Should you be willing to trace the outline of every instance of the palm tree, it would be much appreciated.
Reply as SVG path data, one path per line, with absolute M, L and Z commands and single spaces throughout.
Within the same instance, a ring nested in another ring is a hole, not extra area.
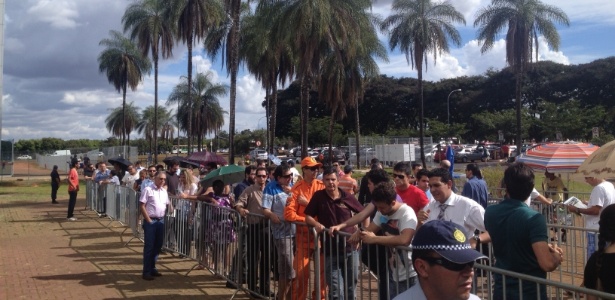
M 111 132 L 113 136 L 122 137 L 124 134 L 127 135 L 127 145 L 129 145 L 130 139 L 130 134 L 135 128 L 141 117 L 138 111 L 140 109 L 135 106 L 133 102 L 114 109 L 110 109 L 110 113 L 105 120 L 106 128 Z
M 434 64 L 438 54 L 449 51 L 449 38 L 456 45 L 461 45 L 461 36 L 452 23 L 465 23 L 464 17 L 450 3 L 434 3 L 429 0 L 395 0 L 392 7 L 395 13 L 386 18 L 380 27 L 384 30 L 391 28 L 389 35 L 389 45 L 392 50 L 398 47 L 406 56 L 407 62 L 417 69 L 420 106 L 419 128 L 421 153 L 421 159 L 424 169 L 426 166 L 424 148 L 424 110 L 422 77 L 423 73 L 423 61 L 427 67 L 428 54 L 434 53 Z
M 250 14 L 250 6 L 246 3 L 242 3 L 241 0 L 224 0 L 224 10 L 229 17 L 217 27 L 210 31 L 205 39 L 205 49 L 211 58 L 215 59 L 220 49 L 224 48 L 223 61 L 231 78 L 231 85 L 229 103 L 230 112 L 229 119 L 229 162 L 235 161 L 235 104 L 237 97 L 237 73 L 239 69 L 240 58 L 239 54 L 241 39 L 240 27 L 245 28 L 242 24 L 244 18 Z
M 516 138 L 517 150 L 522 148 L 521 121 L 522 89 L 522 79 L 525 71 L 532 60 L 532 55 L 535 49 L 536 57 L 538 61 L 538 34 L 543 35 L 547 45 L 555 50 L 559 49 L 560 37 L 554 23 L 555 22 L 569 26 L 569 21 L 567 15 L 557 7 L 545 4 L 537 0 L 493 0 L 490 5 L 478 11 L 474 25 L 479 27 L 478 38 L 482 43 L 481 54 L 491 49 L 496 41 L 499 32 L 508 25 L 506 36 L 506 60 L 508 65 L 512 67 L 516 78 L 515 92 L 517 129 Z
M 339 55 L 333 52 L 324 59 L 319 82 L 319 98 L 324 100 L 331 111 L 329 131 L 329 147 L 332 147 L 333 127 L 335 121 L 345 118 L 347 113 L 347 108 L 354 108 L 356 120 L 355 127 L 357 138 L 357 159 L 359 159 L 360 126 L 358 116 L 358 105 L 363 96 L 366 81 L 378 75 L 379 69 L 373 57 L 377 57 L 388 62 L 387 50 L 378 38 L 374 25 L 379 20 L 367 12 L 364 16 L 356 16 L 355 20 L 360 27 L 360 35 L 347 46 Z M 332 162 L 333 151 L 329 151 L 329 162 Z M 348 53 L 354 53 L 354 57 L 350 60 Z M 358 160 L 356 165 L 360 166 Z
M 202 149 L 202 141 L 206 134 L 215 132 L 221 128 L 224 124 L 224 111 L 220 105 L 218 98 L 227 95 L 228 86 L 213 83 L 211 78 L 214 74 L 209 72 L 206 74 L 202 73 L 198 73 L 192 83 L 192 89 L 188 88 L 187 78 L 183 77 L 182 81 L 174 88 L 167 101 L 167 105 L 175 103 L 179 103 L 179 109 L 177 113 L 178 125 L 188 131 L 190 127 L 192 131 L 197 138 L 199 149 Z M 193 94 L 192 105 L 189 105 L 188 94 Z
M 110 31 L 111 39 L 102 39 L 99 44 L 108 47 L 98 56 L 99 67 L 99 71 L 106 74 L 108 80 L 115 88 L 119 93 L 121 90 L 123 101 L 122 103 L 123 111 L 122 115 L 125 115 L 126 97 L 126 91 L 128 86 L 134 91 L 143 78 L 144 73 L 150 74 L 151 66 L 149 59 L 141 54 L 131 40 L 123 36 L 119 31 Z M 124 130 L 122 136 L 122 145 L 125 145 L 126 127 L 126 118 L 124 118 Z
M 188 65 L 187 86 L 192 86 L 192 48 L 195 41 L 199 41 L 205 36 L 207 31 L 216 26 L 223 20 L 224 14 L 219 1 L 213 0 L 170 0 L 171 9 L 170 10 L 172 18 L 176 24 L 177 31 L 176 35 L 177 39 L 187 44 L 188 50 Z M 188 143 L 188 153 L 192 153 L 191 138 L 191 129 L 189 125 L 187 129 Z M 192 106 L 191 93 L 191 89 L 187 89 L 187 105 Z M 188 114 L 189 122 L 190 125 L 192 115 Z
M 242 20 L 242 25 L 240 51 L 240 59 L 245 61 L 248 71 L 254 75 L 261 83 L 265 90 L 267 105 L 268 125 L 269 139 L 268 143 L 269 147 L 268 152 L 273 154 L 277 117 L 277 91 L 278 82 L 284 86 L 287 80 L 293 77 L 294 73 L 294 64 L 292 51 L 284 41 L 275 39 L 271 27 L 271 23 L 275 23 L 280 16 L 280 3 L 274 3 L 271 5 L 259 5 L 254 15 L 245 16 Z
M 122 19 L 124 26 L 124 31 L 130 31 L 131 39 L 137 41 L 137 46 L 145 57 L 150 53 L 154 64 L 155 97 L 154 100 L 154 118 L 159 117 L 156 111 L 158 108 L 158 63 L 160 54 L 164 60 L 172 56 L 172 50 L 174 43 L 174 30 L 172 22 L 168 17 L 169 7 L 169 2 L 165 0 L 140 0 L 127 8 Z M 153 142 L 157 150 L 158 127 L 154 126 Z M 154 158 L 154 162 L 157 162 L 158 151 L 155 151 Z M 159 123 L 154 119 L 155 124 Z
M 152 142 L 157 140 L 156 134 L 170 121 L 171 115 L 169 111 L 164 107 L 148 106 L 143 110 L 142 115 L 139 121 L 136 126 L 137 132 L 144 135 L 149 144 L 149 149 L 150 153 L 154 153 L 152 151 L 158 152 L 158 148 L 156 142 L 154 142 L 154 147 L 152 146 Z
M 353 0 L 345 1 L 323 0 L 290 0 L 282 2 L 281 15 L 278 21 L 274 25 L 275 38 L 286 41 L 292 48 L 297 60 L 297 73 L 301 83 L 301 153 L 304 158 L 307 154 L 307 147 L 308 139 L 307 124 L 309 117 L 309 94 L 313 80 L 317 79 L 323 58 L 330 52 L 340 55 L 343 50 L 355 39 L 360 36 L 360 27 L 354 18 L 359 18 L 372 3 L 368 0 Z M 349 60 L 353 59 L 353 54 L 349 51 Z

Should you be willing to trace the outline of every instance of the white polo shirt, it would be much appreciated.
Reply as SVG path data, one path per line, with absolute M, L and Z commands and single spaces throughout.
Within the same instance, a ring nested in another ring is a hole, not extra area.
M 597 185 L 593 188 L 589 199 L 588 208 L 595 206 L 600 206 L 600 214 L 603 209 L 612 204 L 615 204 L 615 190 L 614 185 L 607 181 L 603 181 L 603 182 Z M 599 229 L 599 225 L 598 222 L 600 218 L 599 215 L 584 215 L 585 219 L 585 228 L 590 229 Z

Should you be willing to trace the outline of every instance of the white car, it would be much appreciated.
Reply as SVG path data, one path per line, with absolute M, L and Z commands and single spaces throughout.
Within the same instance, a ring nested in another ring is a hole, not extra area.
M 16 158 L 19 160 L 30 160 L 33 158 L 29 155 L 21 155 Z

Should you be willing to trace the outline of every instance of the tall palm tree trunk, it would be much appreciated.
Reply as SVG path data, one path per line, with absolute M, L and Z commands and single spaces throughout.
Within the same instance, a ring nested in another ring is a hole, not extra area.
M 158 149 L 157 139 L 158 129 L 157 127 L 158 123 L 158 57 L 157 53 L 155 53 L 153 58 L 154 62 L 155 90 L 155 95 L 154 114 L 154 118 L 153 139 L 153 143 L 155 146 L 154 163 L 157 163 L 158 153 L 157 149 Z M 150 143 L 150 152 L 151 150 L 151 141 Z
M 326 158 L 331 166 L 333 162 L 332 140 L 333 136 L 333 132 L 334 122 L 335 124 L 334 118 L 336 111 L 336 109 L 332 109 L 331 114 L 330 123 L 329 125 L 328 142 L 329 149 L 328 154 L 329 154 L 327 158 Z
M 424 151 L 424 104 L 423 93 L 422 70 L 422 65 L 420 62 L 417 66 L 418 76 L 419 94 L 420 106 L 419 129 L 419 133 L 420 151 L 421 161 L 423 166 L 426 170 L 426 163 Z M 422 52 L 420 56 L 417 53 L 417 57 L 422 57 Z
M 516 135 L 517 155 L 521 154 L 522 146 L 522 141 L 521 136 L 522 138 L 521 130 L 522 132 L 521 123 L 521 100 L 522 78 L 523 69 L 519 66 L 516 72 L 516 85 L 515 89 L 516 105 L 516 123 L 517 131 Z
M 355 139 L 356 163 L 357 169 L 361 169 L 360 156 L 360 131 L 359 110 L 359 100 L 358 95 L 355 99 L 355 135 L 356 135 Z
M 269 116 L 270 114 L 270 134 L 269 139 L 270 137 L 269 146 L 270 144 L 271 153 L 273 150 L 273 146 L 275 138 L 276 124 L 277 120 L 276 115 L 277 117 L 277 75 L 272 83 L 271 93 L 270 98 L 271 96 L 271 106 Z
M 231 39 L 230 59 L 231 75 L 230 97 L 229 136 L 229 164 L 234 164 L 235 160 L 235 147 L 234 143 L 235 127 L 235 121 L 236 91 L 237 77 L 239 60 L 238 62 L 239 50 L 239 32 L 240 18 L 239 14 L 240 12 L 241 0 L 231 0 L 234 2 L 231 6 L 232 10 L 231 12 L 232 16 Z
M 307 150 L 308 142 L 308 128 L 307 124 L 309 115 L 309 95 L 311 80 L 311 74 L 307 73 L 302 77 L 301 86 L 301 120 L 301 125 L 300 123 L 301 131 L 301 155 L 302 159 L 308 156 Z
M 124 81 L 123 84 L 122 92 L 123 94 L 122 113 L 123 126 L 122 130 L 122 134 L 121 145 L 124 146 L 125 146 L 126 129 L 126 113 L 125 115 L 126 99 L 127 81 Z
M 188 39 L 187 45 L 188 49 L 188 73 L 187 77 L 188 91 L 187 99 L 188 103 L 187 105 L 188 109 L 187 135 L 188 139 L 187 144 L 188 142 L 188 147 L 187 151 L 190 155 L 192 152 L 192 115 L 193 111 L 192 106 L 192 52 L 193 38 L 193 34 L 191 33 Z M 179 153 L 179 148 L 178 151 Z

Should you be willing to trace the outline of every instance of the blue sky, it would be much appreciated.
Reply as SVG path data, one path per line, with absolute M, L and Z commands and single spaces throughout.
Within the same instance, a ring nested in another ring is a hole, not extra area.
M 68 139 L 81 138 L 104 139 L 110 135 L 104 127 L 104 120 L 110 109 L 121 105 L 121 97 L 98 71 L 97 55 L 103 50 L 97 43 L 108 36 L 108 30 L 121 28 L 120 20 L 125 8 L 132 1 L 120 0 L 23 0 L 19 1 L 7 1 L 5 15 L 5 37 L 2 139 L 23 139 L 49 137 Z M 544 3 L 558 6 L 566 12 L 571 22 L 570 27 L 560 27 L 561 43 L 559 51 L 549 50 L 543 40 L 540 44 L 539 60 L 548 60 L 568 64 L 588 63 L 596 59 L 615 55 L 615 0 L 545 0 Z M 452 4 L 465 16 L 467 25 L 457 27 L 463 37 L 461 47 L 452 47 L 450 53 L 439 56 L 436 66 L 430 58 L 428 70 L 423 76 L 428 80 L 483 74 L 489 68 L 500 69 L 505 66 L 505 50 L 503 40 L 499 40 L 491 51 L 481 55 L 473 22 L 477 10 L 489 4 L 488 0 L 451 0 Z M 265 95 L 259 82 L 242 70 L 238 76 L 236 129 L 264 127 L 264 110 L 260 105 Z M 169 93 L 186 71 L 187 50 L 184 45 L 176 45 L 173 58 L 160 62 L 159 89 L 160 103 L 164 104 Z M 416 73 L 407 63 L 404 55 L 395 50 L 389 53 L 389 63 L 379 62 L 381 73 L 396 77 L 416 77 Z M 229 78 L 220 65 L 220 59 L 213 62 L 200 51 L 194 51 L 193 56 L 194 71 L 203 72 L 212 71 L 219 82 L 229 84 Z M 135 92 L 129 91 L 126 100 L 142 108 L 153 104 L 153 72 Z M 376 0 L 372 11 L 383 16 L 390 14 L 391 0 Z M 228 111 L 228 97 L 221 98 L 221 105 Z M 388 46 L 385 35 L 381 39 Z M 228 121 L 224 128 L 228 130 Z

